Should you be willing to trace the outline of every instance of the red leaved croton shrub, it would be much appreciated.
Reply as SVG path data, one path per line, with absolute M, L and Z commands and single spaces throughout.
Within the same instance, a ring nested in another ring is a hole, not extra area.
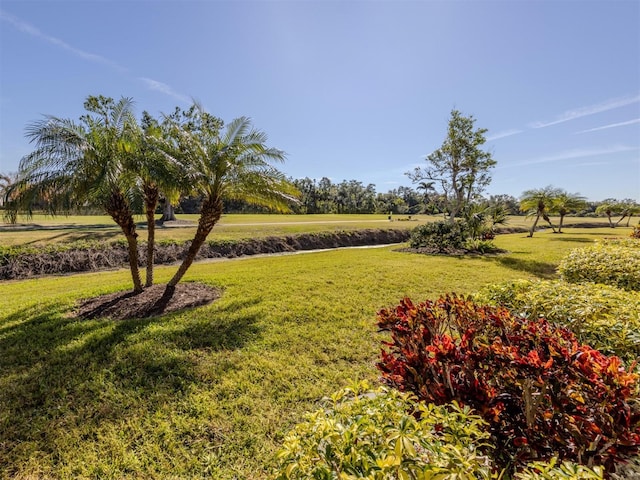
M 477 410 L 489 424 L 498 467 L 512 470 L 530 461 L 555 457 L 590 465 L 602 465 L 611 472 L 615 464 L 637 453 L 640 445 L 640 411 L 636 405 L 638 383 L 637 375 L 626 370 L 617 357 L 609 357 L 577 341 L 572 333 L 543 319 L 528 320 L 514 316 L 507 309 L 476 305 L 471 301 L 452 294 L 416 305 L 406 298 L 394 309 L 383 309 L 378 314 L 378 328 L 391 334 L 378 366 L 386 383 L 403 391 L 413 392 L 423 401 L 440 405 L 456 400 Z

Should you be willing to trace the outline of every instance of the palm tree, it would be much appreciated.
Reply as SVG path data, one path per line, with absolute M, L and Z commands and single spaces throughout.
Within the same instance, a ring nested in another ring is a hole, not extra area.
M 266 147 L 267 136 L 262 132 L 253 129 L 249 118 L 241 117 L 234 120 L 221 132 L 222 124 L 220 120 L 204 111 L 199 104 L 195 103 L 190 109 L 182 113 L 180 121 L 175 117 L 169 119 L 173 124 L 174 146 L 170 153 L 183 167 L 185 177 L 194 194 L 202 196 L 203 200 L 197 229 L 184 260 L 167 286 L 167 293 L 171 293 L 191 265 L 210 232 L 223 213 L 223 200 L 238 200 L 282 211 L 290 211 L 289 205 L 298 195 L 297 189 L 270 162 L 284 162 L 285 154 L 281 150 Z
M 604 213 L 607 217 L 611 228 L 615 228 L 616 224 L 614 224 L 612 220 L 612 216 L 621 212 L 622 208 L 620 203 L 616 200 L 612 199 L 606 199 L 596 208 L 595 213 L 600 214 Z
M 541 217 L 549 223 L 554 233 L 556 232 L 555 228 L 551 222 L 548 215 L 549 212 L 552 207 L 554 198 L 556 197 L 559 191 L 551 186 L 544 187 L 546 188 L 528 190 L 523 193 L 520 199 L 520 210 L 526 213 L 527 217 L 536 215 L 535 220 L 530 230 L 528 237 L 532 237 L 539 220 Z
M 16 180 L 18 174 L 12 173 L 0 173 L 0 207 L 3 207 L 8 200 L 8 195 L 10 188 Z M 12 219 L 6 218 L 10 221 Z
M 562 233 L 563 221 L 565 216 L 570 213 L 575 213 L 582 209 L 586 206 L 586 198 L 577 193 L 572 194 L 560 189 L 552 200 L 551 211 L 559 214 L 560 218 L 558 230 L 558 233 Z
M 143 201 L 147 227 L 146 272 L 145 287 L 153 286 L 155 241 L 155 212 L 161 196 L 175 195 L 173 192 L 179 191 L 181 178 L 180 167 L 172 158 L 164 153 L 163 148 L 168 138 L 168 130 L 161 125 L 147 112 L 143 112 L 142 120 L 137 133 L 138 137 L 136 154 L 131 156 L 131 161 L 127 167 L 138 177 L 138 189 Z
M 132 114 L 132 100 L 124 97 L 116 103 L 111 98 L 89 96 L 83 105 L 89 114 L 80 117 L 80 122 L 49 116 L 28 125 L 26 136 L 35 146 L 35 150 L 22 159 L 19 166 L 18 179 L 8 192 L 9 201 L 7 206 L 11 215 L 23 210 L 30 217 L 37 202 L 42 202 L 48 214 L 69 213 L 74 209 L 87 204 L 99 205 L 120 226 L 127 240 L 129 262 L 135 293 L 143 290 L 138 265 L 137 234 L 133 215 L 135 200 L 135 180 L 127 169 L 127 160 L 135 147 L 136 139 L 135 119 Z
M 627 218 L 626 226 L 629 227 L 630 221 L 632 216 L 640 213 L 640 205 L 631 199 L 626 199 L 621 202 L 620 208 L 621 218 L 616 222 L 616 226 L 620 224 L 625 217 Z

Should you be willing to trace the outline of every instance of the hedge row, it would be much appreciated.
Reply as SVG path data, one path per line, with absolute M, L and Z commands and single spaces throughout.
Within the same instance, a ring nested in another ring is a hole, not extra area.
M 51 246 L 39 251 L 32 247 L 10 247 L 0 249 L 0 280 L 25 278 L 44 275 L 82 272 L 124 267 L 128 266 L 128 256 L 126 246 L 122 241 L 108 244 L 83 244 L 78 247 L 62 246 Z M 248 255 L 289 252 L 295 251 L 332 248 L 400 243 L 408 240 L 411 231 L 404 229 L 368 229 L 366 230 L 303 234 L 281 237 L 269 237 L 261 239 L 249 239 L 234 241 L 208 241 L 201 249 L 197 258 L 232 258 Z M 188 250 L 189 242 L 182 243 L 158 242 L 155 251 L 155 264 L 171 264 L 182 260 Z M 140 244 L 141 266 L 144 266 L 146 244 Z

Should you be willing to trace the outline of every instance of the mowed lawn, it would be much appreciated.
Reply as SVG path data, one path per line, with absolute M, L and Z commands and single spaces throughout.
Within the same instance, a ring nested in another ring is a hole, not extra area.
M 631 228 L 568 229 L 560 236 L 544 230 L 527 239 L 524 234 L 501 235 L 494 242 L 511 253 L 493 257 L 450 258 L 414 255 L 395 251 L 396 247 L 352 249 L 194 264 L 184 280 L 201 282 L 224 289 L 224 296 L 209 306 L 150 319 L 121 321 L 102 320 L 78 321 L 70 315 L 77 300 L 130 287 L 129 273 L 124 270 L 0 283 L 0 478 L 175 478 L 268 479 L 274 455 L 285 433 L 325 396 L 356 380 L 378 378 L 375 366 L 383 337 L 375 331 L 375 314 L 380 308 L 394 305 L 404 295 L 420 301 L 446 292 L 471 293 L 486 284 L 519 278 L 554 278 L 556 265 L 567 251 L 604 237 L 629 234 Z M 157 268 L 157 281 L 168 281 L 175 267 Z
M 232 214 L 223 216 L 209 236 L 209 240 L 233 240 L 274 236 L 294 235 L 300 233 L 327 232 L 345 230 L 392 228 L 413 228 L 418 225 L 436 220 L 441 220 L 442 216 L 418 215 L 393 215 L 390 222 L 387 215 L 373 214 L 337 214 L 297 215 L 271 214 L 249 215 Z M 108 216 L 56 216 L 35 215 L 30 219 L 20 217 L 16 225 L 0 224 L 0 246 L 23 245 L 41 246 L 51 243 L 71 243 L 79 241 L 113 241 L 124 238 L 119 228 Z M 177 214 L 178 225 L 156 227 L 156 240 L 161 241 L 183 241 L 192 239 L 198 222 L 198 215 Z M 529 228 L 534 220 L 521 216 L 509 217 L 506 227 L 520 227 Z M 607 224 L 607 218 L 566 218 L 565 223 L 569 225 L 577 223 L 590 222 L 601 223 L 604 228 Z M 140 241 L 146 241 L 147 235 L 145 219 L 139 215 L 136 219 Z
M 233 240 L 329 231 L 388 228 L 412 228 L 421 223 L 441 218 L 426 215 L 412 216 L 410 221 L 407 215 L 393 216 L 393 221 L 389 221 L 388 216 L 368 214 L 356 215 L 294 215 L 262 214 L 260 215 L 224 215 L 209 236 L 209 240 Z M 30 219 L 20 218 L 17 225 L 0 224 L 0 246 L 21 245 L 43 245 L 51 243 L 68 243 L 93 240 L 112 241 L 124 238 L 118 226 L 107 216 L 63 216 L 53 217 L 41 215 L 36 215 Z M 168 226 L 160 226 L 156 228 L 156 240 L 161 241 L 185 241 L 193 238 L 198 220 L 198 215 L 178 214 L 179 223 Z M 147 231 L 144 217 L 139 216 L 135 218 L 140 241 L 147 241 Z

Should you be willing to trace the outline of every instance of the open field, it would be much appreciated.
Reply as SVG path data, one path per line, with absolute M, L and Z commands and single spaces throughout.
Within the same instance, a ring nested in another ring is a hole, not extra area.
M 240 239 L 342 230 L 352 230 L 372 228 L 413 228 L 419 224 L 441 219 L 441 216 L 413 215 L 410 222 L 408 215 L 393 215 L 393 221 L 389 221 L 387 215 L 265 215 L 223 215 L 220 223 L 215 226 L 208 239 L 215 240 L 236 240 Z M 117 225 L 107 216 L 85 216 L 53 217 L 41 215 L 36 215 L 30 219 L 20 218 L 17 225 L 0 224 L 0 246 L 23 245 L 41 245 L 52 242 L 68 242 L 93 240 L 111 241 L 123 237 Z M 172 227 L 157 227 L 156 232 L 156 240 L 173 240 L 182 241 L 191 239 L 195 231 L 198 215 L 177 215 L 179 220 L 192 224 Z M 522 216 L 512 216 L 506 226 L 530 228 L 533 221 Z M 567 225 L 586 222 L 607 224 L 607 218 L 582 218 L 575 217 L 564 219 Z M 140 240 L 146 242 L 146 226 L 142 217 L 137 217 Z
M 560 236 L 544 230 L 529 239 L 523 233 L 498 236 L 494 243 L 511 253 L 502 256 L 458 258 L 422 256 L 393 251 L 394 247 L 340 250 L 324 252 L 194 264 L 185 281 L 198 281 L 224 289 L 223 297 L 209 306 L 150 319 L 123 321 L 98 320 L 80 321 L 68 316 L 77 300 L 130 287 L 129 271 L 124 270 L 0 283 L 0 478 L 266 478 L 276 450 L 287 430 L 316 405 L 320 398 L 357 379 L 377 379 L 375 366 L 381 338 L 375 327 L 375 312 L 407 295 L 418 300 L 453 291 L 469 294 L 485 284 L 519 278 L 554 278 L 556 265 L 569 250 L 612 235 L 628 236 L 631 228 L 568 229 Z M 167 281 L 175 268 L 157 267 L 157 281 Z
M 214 228 L 209 237 L 210 240 L 232 240 L 290 235 L 298 233 L 310 233 L 341 230 L 354 230 L 370 228 L 399 228 L 404 226 L 410 228 L 434 218 L 425 216 L 419 220 L 414 217 L 414 221 L 389 221 L 385 215 L 223 215 L 222 219 Z M 123 238 L 120 230 L 108 216 L 90 216 L 52 217 L 36 216 L 29 222 L 14 226 L 0 224 L 0 245 L 40 245 L 52 242 L 70 242 L 97 239 L 107 241 Z M 190 224 L 156 228 L 156 240 L 189 241 L 194 235 L 198 219 L 198 215 L 177 215 L 178 220 Z M 138 232 L 140 241 L 146 241 L 146 226 L 143 218 L 138 217 Z

